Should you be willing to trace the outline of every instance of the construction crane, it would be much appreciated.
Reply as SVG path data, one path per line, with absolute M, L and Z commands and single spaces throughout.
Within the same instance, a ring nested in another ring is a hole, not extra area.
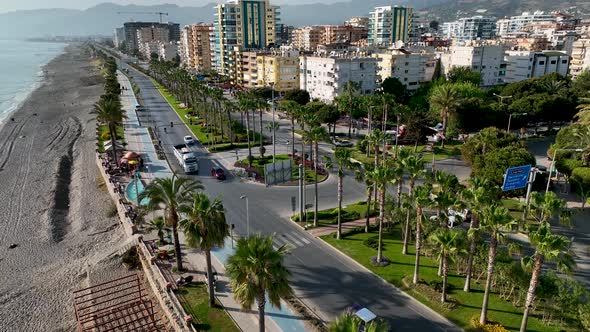
M 166 16 L 170 15 L 166 12 L 133 12 L 126 11 L 122 12 L 117 12 L 117 14 L 134 14 L 153 15 L 159 15 L 159 18 L 161 24 L 162 22 L 162 16 Z

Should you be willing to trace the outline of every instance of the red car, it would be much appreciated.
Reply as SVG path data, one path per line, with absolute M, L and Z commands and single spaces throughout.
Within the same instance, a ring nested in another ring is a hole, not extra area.
M 222 168 L 212 168 L 211 171 L 211 175 L 217 179 L 217 180 L 222 181 L 226 179 L 226 176 Z

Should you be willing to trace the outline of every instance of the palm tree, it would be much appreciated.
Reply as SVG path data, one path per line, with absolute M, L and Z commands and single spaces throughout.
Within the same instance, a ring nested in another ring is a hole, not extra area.
M 94 110 L 90 113 L 95 115 L 98 122 L 106 124 L 108 128 L 111 142 L 113 160 L 118 164 L 116 139 L 117 135 L 117 127 L 123 125 L 123 120 L 127 117 L 121 107 L 121 104 L 118 98 L 101 98 L 94 106 Z
M 579 123 L 586 125 L 590 125 L 590 97 L 585 97 L 579 99 L 580 104 L 576 107 L 579 111 L 575 116 L 575 117 Z
M 364 182 L 366 189 L 367 198 L 366 201 L 366 215 L 365 232 L 367 233 L 369 232 L 371 209 L 371 204 L 373 189 L 374 184 L 370 175 L 370 173 L 374 168 L 373 164 L 369 163 L 365 163 L 362 168 L 355 170 L 355 179 L 360 182 Z
M 280 308 L 280 299 L 292 295 L 292 290 L 288 282 L 289 272 L 283 264 L 284 257 L 287 253 L 287 249 L 284 245 L 274 251 L 272 237 L 266 237 L 259 234 L 252 237 L 239 239 L 237 243 L 235 253 L 229 257 L 226 268 L 230 281 L 230 286 L 234 293 L 234 297 L 241 305 L 243 309 L 250 309 L 256 300 L 259 313 L 259 332 L 265 332 L 265 306 L 267 297 L 273 306 Z
M 165 241 L 164 240 L 164 232 L 166 229 L 166 225 L 164 219 L 161 217 L 157 217 L 153 219 L 146 225 L 146 230 L 149 232 L 156 231 L 159 239 L 159 241 L 162 245 Z
M 423 208 L 431 205 L 431 199 L 430 195 L 432 189 L 430 185 L 426 184 L 416 187 L 414 190 L 414 201 L 416 209 L 416 234 L 415 253 L 416 257 L 415 262 L 415 266 L 413 280 L 413 284 L 417 284 L 419 280 L 419 271 L 422 229 Z
M 343 179 L 345 174 L 345 170 L 351 168 L 353 164 L 351 160 L 351 151 L 347 149 L 343 148 L 336 148 L 334 153 L 334 157 L 335 161 L 338 166 L 338 199 L 338 206 L 337 225 L 338 223 L 337 232 L 337 239 L 340 239 L 342 235 L 341 232 L 341 221 L 343 186 Z M 326 157 L 325 159 L 327 168 L 331 168 L 333 163 L 330 158 Z
M 291 121 L 291 131 L 292 135 L 291 144 L 292 154 L 292 158 L 295 158 L 295 121 L 298 115 L 299 111 L 301 107 L 297 102 L 289 100 L 281 100 L 280 103 L 279 108 L 286 112 L 289 116 Z
M 351 137 L 352 123 L 352 115 L 354 102 L 356 98 L 355 96 L 356 94 L 360 89 L 360 87 L 358 83 L 354 81 L 349 81 L 345 84 L 344 89 L 344 95 L 347 99 L 349 120 L 348 137 Z
M 470 184 L 462 193 L 462 195 L 471 213 L 470 229 L 479 229 L 479 221 L 485 207 L 491 205 L 497 194 L 497 187 L 493 186 L 488 180 L 475 177 L 470 179 Z M 466 271 L 466 278 L 464 288 L 464 292 L 469 292 L 471 283 L 473 263 L 474 257 L 476 250 L 477 243 L 479 239 L 477 231 L 469 234 L 469 247 Z
M 533 303 L 542 268 L 545 261 L 556 262 L 558 270 L 565 272 L 570 272 L 575 265 L 570 246 L 570 241 L 564 236 L 551 233 L 551 225 L 547 222 L 542 222 L 540 226 L 536 229 L 532 225 L 528 227 L 530 243 L 535 249 L 533 256 L 524 257 L 522 260 L 523 266 L 532 270 L 531 280 L 528 288 L 520 330 L 522 332 L 526 332 L 529 313 Z
M 318 215 L 318 195 L 319 197 L 318 188 L 318 175 L 319 153 L 319 142 L 327 138 L 328 135 L 324 127 L 316 126 L 306 133 L 307 139 L 313 143 L 314 147 L 314 195 L 314 227 L 317 227 Z
M 180 212 L 186 217 L 179 224 L 186 237 L 187 243 L 190 247 L 197 248 L 205 252 L 207 268 L 207 275 L 209 290 L 209 303 L 212 308 L 215 304 L 212 265 L 211 260 L 211 249 L 214 247 L 223 247 L 226 237 L 229 236 L 229 227 L 226 220 L 223 206 L 220 199 L 216 199 L 211 201 L 207 195 L 203 193 L 192 193 L 192 200 L 179 208 Z
M 436 85 L 433 89 L 432 93 L 430 97 L 430 102 L 431 106 L 439 110 L 440 110 L 442 119 L 442 131 L 444 137 L 445 135 L 448 124 L 448 120 L 451 113 L 454 112 L 457 107 L 461 105 L 462 99 L 459 93 L 454 84 L 450 83 L 445 83 L 440 85 Z M 443 148 L 446 137 L 441 140 L 441 148 Z
M 177 267 L 179 271 L 183 270 L 181 251 L 178 235 L 179 209 L 189 198 L 193 191 L 204 188 L 199 181 L 178 177 L 175 173 L 172 177 L 166 178 L 157 178 L 147 185 L 144 191 L 138 197 L 138 201 L 142 201 L 145 197 L 150 199 L 147 208 L 151 210 L 164 210 L 164 217 L 167 226 L 172 228 L 174 242 Z
M 545 194 L 542 194 L 538 192 L 533 192 L 531 195 L 531 202 L 530 209 L 534 218 L 540 223 L 544 223 L 547 222 L 557 214 L 559 218 L 560 223 L 569 224 L 570 221 L 571 211 L 568 210 L 566 202 L 558 197 L 554 192 L 550 191 Z
M 373 147 L 374 153 L 374 163 L 375 167 L 377 167 L 379 163 L 379 146 L 386 140 L 389 135 L 385 134 L 385 133 L 378 129 L 374 129 L 376 130 L 371 131 L 367 137 L 365 138 L 368 144 L 367 148 L 368 150 L 371 145 Z
M 462 239 L 461 232 L 446 229 L 444 230 L 440 230 L 430 236 L 430 241 L 435 245 L 438 254 L 438 258 L 442 263 L 442 274 L 443 282 L 441 298 L 442 303 L 446 303 L 448 271 L 449 269 L 448 264 L 448 260 L 453 260 L 455 256 L 464 251 L 462 248 Z
M 401 165 L 406 171 L 408 175 L 409 179 L 409 192 L 410 200 L 414 198 L 415 180 L 422 178 L 426 175 L 425 162 L 422 157 L 417 157 L 414 155 L 410 155 L 406 157 L 401 159 Z M 407 254 L 409 238 L 410 236 L 410 209 L 408 209 L 406 216 L 406 222 L 404 226 L 404 240 L 402 250 L 403 255 Z
M 470 233 L 482 231 L 490 235 L 487 275 L 480 319 L 480 324 L 485 324 L 487 321 L 487 313 L 489 298 L 494 270 L 498 243 L 503 241 L 504 236 L 504 232 L 511 230 L 518 224 L 511 216 L 506 208 L 496 203 L 485 208 L 482 212 L 482 219 L 479 228 L 470 229 Z
M 363 321 L 357 316 L 350 312 L 345 312 L 338 317 L 335 321 L 330 324 L 329 329 L 330 332 L 357 332 L 361 330 L 367 332 L 385 332 L 389 331 L 389 326 L 387 322 L 383 320 L 374 320 L 363 326 Z
M 385 196 L 388 182 L 391 181 L 393 174 L 392 169 L 384 165 L 377 167 L 371 171 L 368 175 L 373 183 L 379 194 L 379 201 L 380 205 L 379 212 L 379 225 L 378 244 L 377 263 L 381 263 L 382 259 L 382 238 L 385 207 Z

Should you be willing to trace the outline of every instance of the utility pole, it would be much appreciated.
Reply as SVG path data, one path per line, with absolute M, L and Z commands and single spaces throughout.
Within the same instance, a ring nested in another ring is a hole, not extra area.
M 537 168 L 533 168 L 529 174 L 526 196 L 525 201 L 525 205 L 522 218 L 523 224 L 526 224 L 527 216 L 529 208 L 530 202 L 530 197 L 532 189 L 532 186 L 535 180 L 537 171 L 539 170 Z
M 302 174 L 304 173 L 303 165 L 301 163 L 299 166 L 299 221 L 302 222 L 304 217 L 303 216 L 304 205 L 303 188 L 303 178 Z

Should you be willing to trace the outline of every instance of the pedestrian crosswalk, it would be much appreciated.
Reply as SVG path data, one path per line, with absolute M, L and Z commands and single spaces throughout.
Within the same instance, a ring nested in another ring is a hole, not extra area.
M 308 240 L 305 236 L 294 231 L 286 233 L 280 233 L 274 234 L 273 239 L 273 247 L 276 249 L 284 245 L 288 246 L 291 250 L 299 247 L 304 247 L 305 245 L 310 244 L 310 240 Z

